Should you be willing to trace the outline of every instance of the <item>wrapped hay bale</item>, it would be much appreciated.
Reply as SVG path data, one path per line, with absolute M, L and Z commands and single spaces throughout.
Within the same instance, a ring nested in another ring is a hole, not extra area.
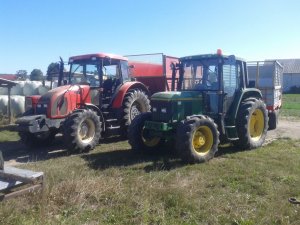
M 18 81 L 18 84 L 16 86 L 12 87 L 11 91 L 11 95 L 23 95 L 23 90 L 25 82 L 26 81 Z
M 0 114 L 5 115 L 7 114 L 8 96 L 6 95 L 0 95 Z
M 11 107 L 12 115 L 15 117 L 17 117 L 21 115 L 25 112 L 25 96 L 18 95 L 15 95 L 11 96 Z
M 38 88 L 39 84 L 37 83 L 35 82 L 37 81 L 26 81 L 24 85 L 23 91 L 23 95 L 26 96 L 30 96 L 39 94 L 38 93 Z
M 46 86 L 39 86 L 38 89 L 38 94 L 41 95 L 42 95 L 46 93 L 50 90 L 50 88 Z
M 0 87 L 0 95 L 7 95 L 8 93 L 8 89 L 5 87 Z

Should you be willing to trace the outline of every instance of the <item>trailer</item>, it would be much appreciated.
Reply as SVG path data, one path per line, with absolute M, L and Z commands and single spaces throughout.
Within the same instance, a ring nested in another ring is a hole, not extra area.
M 175 89 L 177 86 L 178 78 L 174 80 L 176 81 L 172 87 L 172 66 L 175 65 L 179 62 L 177 57 L 169 56 L 162 53 L 155 53 L 152 54 L 127 55 L 129 67 L 130 67 L 130 71 L 131 77 L 144 84 L 148 87 L 151 94 L 158 92 L 169 91 Z
M 248 73 L 248 77 L 250 85 L 260 90 L 262 94 L 263 99 L 266 104 L 268 112 L 269 120 L 269 130 L 276 129 L 278 122 L 279 111 L 282 105 L 283 76 L 283 67 L 278 61 L 275 60 L 271 61 L 251 61 L 247 62 Z

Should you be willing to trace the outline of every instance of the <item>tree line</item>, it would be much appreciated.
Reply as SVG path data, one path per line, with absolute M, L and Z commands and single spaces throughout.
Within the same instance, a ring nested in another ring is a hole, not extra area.
M 16 74 L 15 74 L 18 80 L 25 80 L 29 78 L 32 81 L 36 81 L 51 80 L 52 78 L 52 76 L 58 76 L 59 70 L 59 63 L 53 63 L 50 63 L 47 69 L 46 77 L 40 69 L 33 69 L 30 74 L 25 70 L 20 70 L 16 71 Z

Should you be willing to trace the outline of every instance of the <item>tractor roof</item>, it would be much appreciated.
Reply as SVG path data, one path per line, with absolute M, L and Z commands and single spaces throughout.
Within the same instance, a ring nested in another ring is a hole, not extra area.
M 201 55 L 195 55 L 182 57 L 181 56 L 180 61 L 193 60 L 207 59 L 216 58 L 220 57 L 220 56 L 226 59 L 230 56 L 229 55 L 225 55 L 213 54 L 203 54 Z M 236 57 L 235 56 L 236 60 L 245 61 L 245 60 L 241 58 Z
M 97 53 L 93 54 L 90 54 L 75 56 L 70 57 L 69 61 L 70 60 L 77 60 L 92 59 L 93 57 L 100 58 L 108 58 L 118 60 L 122 60 L 127 61 L 129 60 L 125 57 L 119 55 L 104 53 Z

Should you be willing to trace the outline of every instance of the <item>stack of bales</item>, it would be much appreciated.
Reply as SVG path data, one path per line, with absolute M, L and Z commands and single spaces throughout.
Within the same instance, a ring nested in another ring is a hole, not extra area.
M 26 96 L 37 95 L 42 95 L 49 91 L 50 89 L 50 85 L 46 84 L 44 87 L 41 81 L 16 81 L 18 84 L 11 89 L 11 108 L 12 114 L 15 118 L 23 114 L 25 110 L 25 98 Z M 7 115 L 8 97 L 8 92 L 7 88 L 0 87 L 0 114 Z

